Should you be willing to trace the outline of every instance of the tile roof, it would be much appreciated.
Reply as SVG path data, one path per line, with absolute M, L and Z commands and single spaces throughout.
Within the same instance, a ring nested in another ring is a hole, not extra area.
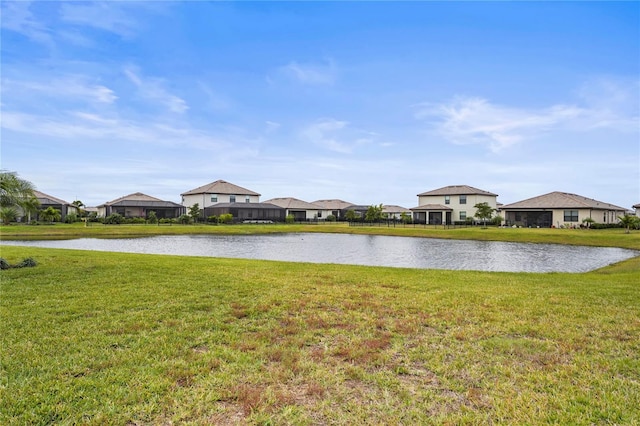
M 556 191 L 546 194 L 502 206 L 501 210 L 518 209 L 542 209 L 540 208 L 553 209 L 569 208 L 582 209 L 611 210 L 627 210 L 624 208 L 575 194 Z
M 182 207 L 181 205 L 170 201 L 166 201 L 138 192 L 136 192 L 105 203 L 100 206 L 113 206 L 118 205 L 122 206 L 139 207 Z
M 341 210 L 354 205 L 353 203 L 352 203 L 337 199 L 328 199 L 324 200 L 320 200 L 314 201 L 311 203 L 318 205 L 324 209 L 329 210 Z
M 320 205 L 307 202 L 296 198 L 290 197 L 285 197 L 281 198 L 274 198 L 263 202 L 270 203 L 281 207 L 287 209 L 298 209 L 313 210 L 317 210 L 324 209 Z
M 452 185 L 448 186 L 434 190 L 418 194 L 418 196 L 426 196 L 449 195 L 479 195 L 498 196 L 496 194 L 473 187 L 466 185 Z
M 53 204 L 70 205 L 70 203 L 58 198 L 49 195 L 36 190 L 33 190 L 34 194 L 40 203 L 45 205 L 49 204 Z
M 395 205 L 383 205 L 383 213 L 400 213 L 405 212 L 409 213 L 411 210 L 407 208 Z
M 450 207 L 438 204 L 427 204 L 425 205 L 421 205 L 417 207 L 414 207 L 409 210 L 413 211 L 437 211 L 450 210 L 454 210 Z
M 188 191 L 181 194 L 181 195 L 208 194 L 221 194 L 244 195 L 249 195 L 260 196 L 261 194 L 255 192 L 247 189 L 228 182 L 223 180 L 217 180 L 217 181 L 210 183 Z

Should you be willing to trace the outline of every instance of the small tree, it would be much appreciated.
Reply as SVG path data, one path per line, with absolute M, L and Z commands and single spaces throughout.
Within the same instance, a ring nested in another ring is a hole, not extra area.
M 85 206 L 83 202 L 79 200 L 76 200 L 71 203 L 71 204 L 76 207 L 78 216 L 81 217 L 85 217 L 86 215 L 86 211 L 81 207 L 84 207 Z
M 182 224 L 190 224 L 192 219 L 191 216 L 187 214 L 183 214 L 177 218 L 178 222 Z
M 60 210 L 56 209 L 51 206 L 50 206 L 40 212 L 40 216 L 43 220 L 48 221 L 52 223 L 61 219 L 61 214 Z
M 383 218 L 383 204 L 377 205 L 379 206 L 373 205 L 369 206 L 365 215 L 365 221 L 370 222 L 380 222 Z
M 625 216 L 619 216 L 618 219 L 619 219 L 621 224 L 625 227 L 625 233 L 630 233 L 630 229 L 635 228 L 633 229 L 640 227 L 640 219 L 638 216 L 627 214 L 623 215 Z
M 411 222 L 412 220 L 411 215 L 407 212 L 401 212 L 400 215 L 400 219 L 402 223 L 407 224 Z
M 356 221 L 358 216 L 357 215 L 355 211 L 356 210 L 348 210 L 345 215 L 345 219 L 349 222 L 351 222 Z
M 491 207 L 490 207 L 488 203 L 482 202 L 474 205 L 476 212 L 474 216 L 483 221 L 483 228 L 486 228 L 486 221 L 491 219 L 492 215 L 497 210 Z
M 149 211 L 147 215 L 147 222 L 151 224 L 155 224 L 158 223 L 158 219 L 155 211 Z
M 582 222 L 586 228 L 590 228 L 593 223 L 595 223 L 595 220 L 590 217 L 586 217 L 588 218 L 583 219 Z
M 0 207 L 0 219 L 2 220 L 3 224 L 7 225 L 11 222 L 16 220 L 18 214 L 17 210 L 13 207 Z
M 336 216 L 332 215 L 334 214 L 330 214 L 324 219 L 328 222 L 335 222 L 336 220 Z
M 197 222 L 200 215 L 200 210 L 199 205 L 200 204 L 196 203 L 190 207 L 189 210 L 188 214 L 191 219 L 195 224 Z
M 293 224 L 295 221 L 295 216 L 291 214 L 288 214 L 285 219 L 285 223 L 289 224 Z

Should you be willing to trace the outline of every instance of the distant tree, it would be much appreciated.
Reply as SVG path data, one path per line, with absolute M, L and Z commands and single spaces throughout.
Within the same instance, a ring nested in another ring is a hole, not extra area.
M 85 217 L 86 215 L 86 211 L 82 208 L 85 207 L 85 206 L 83 202 L 79 200 L 76 200 L 71 203 L 71 204 L 76 207 L 78 216 L 81 217 Z
M 348 210 L 345 215 L 345 219 L 349 222 L 351 222 L 356 221 L 358 217 L 355 211 L 355 210 L 350 209 L 352 210 Z
M 200 204 L 196 203 L 190 207 L 189 210 L 188 214 L 191 219 L 194 223 L 197 222 L 200 215 L 200 210 L 199 205 Z
M 19 207 L 21 202 L 35 198 L 35 186 L 30 182 L 18 177 L 17 173 L 5 171 L 0 171 L 0 207 Z
M 383 204 L 379 204 L 381 205 L 373 205 L 369 206 L 365 215 L 365 221 L 370 222 L 380 222 L 383 218 Z
M 400 217 L 401 222 L 402 222 L 406 224 L 411 222 L 412 220 L 411 216 L 409 213 L 405 212 L 401 212 Z
M 19 202 L 19 205 L 23 211 L 27 216 L 27 221 L 31 223 L 31 218 L 32 214 L 36 214 L 40 206 L 40 203 L 37 198 L 33 197 Z
M 497 210 L 491 207 L 490 207 L 488 203 L 482 202 L 483 203 L 478 203 L 474 205 L 476 212 L 474 216 L 483 221 L 483 228 L 486 228 L 486 221 L 491 219 L 492 215 Z
M 121 224 L 124 220 L 124 218 L 118 213 L 112 213 L 104 219 L 103 223 L 108 224 Z
M 638 216 L 627 214 L 623 215 L 625 216 L 619 216 L 618 219 L 619 219 L 621 224 L 625 227 L 625 233 L 630 233 L 630 228 L 635 228 L 633 229 L 640 227 L 640 219 Z
M 147 222 L 151 224 L 155 224 L 158 223 L 158 219 L 155 211 L 149 211 L 147 215 Z
M 52 223 L 61 219 L 61 214 L 60 210 L 56 209 L 51 206 L 50 206 L 40 212 L 40 216 L 44 221 L 48 221 Z

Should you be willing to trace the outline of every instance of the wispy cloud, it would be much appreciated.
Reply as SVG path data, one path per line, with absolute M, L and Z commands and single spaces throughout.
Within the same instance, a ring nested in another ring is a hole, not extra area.
M 118 98 L 113 90 L 103 85 L 90 82 L 88 78 L 83 76 L 67 76 L 45 81 L 26 81 L 6 79 L 2 81 L 2 91 L 6 93 L 18 92 L 23 98 L 27 92 L 32 96 L 40 96 L 53 97 L 61 100 L 71 98 L 82 100 L 93 103 L 97 103 L 110 104 L 115 102 Z
M 51 35 L 51 31 L 42 21 L 38 20 L 31 10 L 32 3 L 28 1 L 4 1 L 0 3 L 0 10 L 2 13 L 2 18 L 0 21 L 2 24 L 2 28 L 19 33 L 27 37 L 33 41 L 47 46 L 51 48 L 55 45 Z
M 560 104 L 538 109 L 527 109 L 495 104 L 484 98 L 472 97 L 457 97 L 447 103 L 438 104 L 424 103 L 417 106 L 416 118 L 427 121 L 431 125 L 431 129 L 451 143 L 463 145 L 470 145 L 474 144 L 487 146 L 492 152 L 497 153 L 523 141 L 532 139 L 551 132 L 563 131 L 582 132 L 604 127 L 618 131 L 637 130 L 639 124 L 637 112 L 620 106 L 634 99 L 629 92 L 629 87 L 625 90 L 615 85 L 601 83 L 596 86 L 590 86 L 581 90 L 583 101 L 580 105 L 568 105 Z M 593 102 L 583 102 L 590 98 Z
M 331 85 L 337 80 L 337 68 L 333 60 L 328 60 L 324 63 L 299 63 L 296 61 L 292 61 L 288 64 L 280 68 L 280 73 L 297 82 L 310 85 Z
M 352 153 L 356 147 L 371 143 L 373 134 L 356 129 L 350 129 L 348 121 L 342 121 L 330 118 L 320 119 L 304 128 L 301 132 L 301 136 L 306 140 L 311 142 L 316 145 L 332 151 L 345 154 Z
M 140 24 L 132 15 L 128 10 L 132 6 L 136 6 L 135 2 L 95 2 L 91 3 L 79 2 L 69 2 L 61 4 L 60 11 L 60 15 L 62 20 L 68 23 L 91 27 L 113 33 L 125 38 L 133 36 L 136 32 Z
M 166 83 L 163 79 L 155 78 L 144 78 L 140 76 L 140 72 L 136 70 L 132 67 L 124 68 L 124 73 L 133 84 L 137 87 L 139 95 L 143 98 L 150 101 L 157 102 L 162 105 L 163 105 L 169 110 L 176 113 L 183 113 L 190 108 L 185 100 L 168 92 L 164 87 Z

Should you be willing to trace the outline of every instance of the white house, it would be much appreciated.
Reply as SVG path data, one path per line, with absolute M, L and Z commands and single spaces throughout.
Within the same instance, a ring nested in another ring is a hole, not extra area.
M 331 212 L 331 210 L 327 210 L 316 204 L 311 203 L 291 197 L 287 197 L 283 198 L 275 198 L 265 201 L 265 203 L 269 203 L 284 208 L 286 216 L 292 215 L 296 221 L 317 220 L 324 220 Z
M 553 192 L 502 206 L 502 210 L 507 225 L 512 225 L 528 227 L 579 227 L 585 219 L 590 219 L 597 223 L 610 224 L 615 224 L 619 222 L 618 217 L 625 214 L 625 208 L 571 193 L 559 192 Z
M 634 208 L 635 214 L 636 216 L 640 217 L 640 203 L 633 205 L 633 210 Z
M 222 180 L 218 180 L 213 182 L 185 192 L 181 194 L 182 200 L 182 205 L 189 208 L 198 203 L 201 210 L 219 203 L 259 203 L 260 194 L 258 193 Z
M 452 185 L 418 194 L 418 206 L 410 209 L 413 213 L 413 221 L 432 224 L 449 224 L 460 221 L 465 221 L 469 218 L 473 218 L 476 213 L 475 205 L 481 203 L 486 203 L 493 209 L 497 209 L 497 194 L 486 191 L 466 185 Z

